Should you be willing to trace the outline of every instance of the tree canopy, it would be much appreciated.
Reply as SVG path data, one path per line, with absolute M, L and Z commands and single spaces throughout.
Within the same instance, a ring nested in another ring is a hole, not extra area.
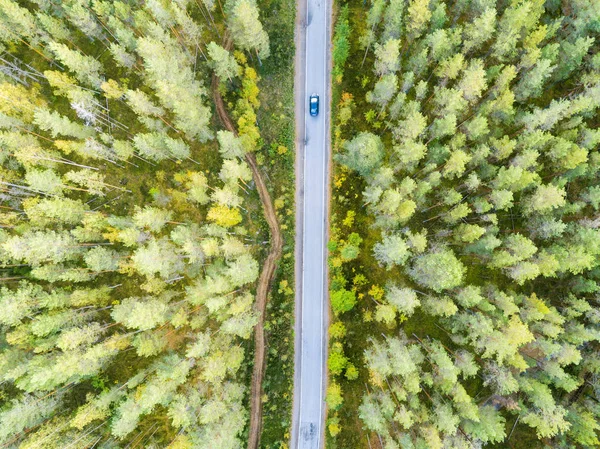
M 257 323 L 253 292 L 259 269 L 258 222 L 261 211 L 240 139 L 229 132 L 219 131 L 212 118 L 210 79 L 214 73 L 235 90 L 243 84 L 240 75 L 251 70 L 242 51 L 255 49 L 264 60 L 269 54 L 268 37 L 259 20 L 259 6 L 249 1 L 234 2 L 221 24 L 216 22 L 210 2 L 108 1 L 23 2 L 0 0 L 0 208 L 0 268 L 3 282 L 0 294 L 0 447 L 149 447 L 231 449 L 242 448 L 247 418 L 246 341 Z M 231 50 L 217 45 L 228 25 L 236 43 Z M 258 96 L 256 81 L 251 94 Z
M 333 131 L 335 156 L 333 206 L 332 284 L 338 291 L 351 291 L 359 298 L 353 310 L 333 318 L 346 332 L 335 336 L 331 351 L 344 354 L 359 370 L 359 383 L 331 372 L 343 395 L 364 397 L 357 411 L 335 399 L 335 431 L 340 447 L 440 448 L 518 447 L 590 448 L 598 446 L 598 388 L 599 332 L 597 311 L 600 288 L 600 254 L 597 199 L 600 174 L 600 56 L 600 17 L 597 2 L 511 1 L 374 0 L 363 4 L 351 3 L 352 48 L 336 89 L 341 89 Z M 363 241 L 357 259 L 343 259 L 341 244 L 353 233 L 359 233 Z M 360 435 L 354 431 L 353 416 L 359 415 L 365 428 Z

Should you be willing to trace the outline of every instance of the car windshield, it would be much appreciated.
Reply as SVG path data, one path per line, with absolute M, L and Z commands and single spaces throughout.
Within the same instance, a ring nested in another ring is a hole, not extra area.
M 316 103 L 317 102 L 317 98 L 315 97 L 311 97 L 311 101 L 312 103 Z

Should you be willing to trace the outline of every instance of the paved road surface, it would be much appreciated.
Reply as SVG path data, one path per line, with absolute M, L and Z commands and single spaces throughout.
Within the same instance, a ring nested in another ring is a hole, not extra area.
M 323 446 L 324 394 L 326 374 L 327 335 L 327 299 L 326 242 L 328 207 L 329 121 L 329 40 L 330 4 L 328 0 L 299 0 L 298 16 L 302 26 L 298 27 L 297 68 L 297 83 L 296 95 L 299 138 L 305 140 L 300 142 L 299 148 L 304 147 L 303 161 L 298 178 L 299 203 L 302 213 L 298 220 L 297 244 L 300 260 L 297 266 L 297 285 L 295 401 L 292 440 L 292 449 L 319 449 Z M 308 97 L 315 92 L 320 98 L 320 108 L 318 117 L 309 116 Z

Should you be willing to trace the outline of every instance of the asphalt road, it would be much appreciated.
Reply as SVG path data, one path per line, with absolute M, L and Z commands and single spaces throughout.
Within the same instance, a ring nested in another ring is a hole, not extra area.
M 302 171 L 298 177 L 299 200 L 297 204 L 303 211 L 298 221 L 297 244 L 300 260 L 297 270 L 297 291 L 295 404 L 292 437 L 292 449 L 320 449 L 324 442 L 324 389 L 326 377 L 327 339 L 327 276 L 326 253 L 328 205 L 329 125 L 329 95 L 330 75 L 329 64 L 330 20 L 331 6 L 327 0 L 299 0 L 298 16 L 302 16 L 298 28 L 296 70 L 305 72 L 297 74 L 296 102 L 299 106 L 296 111 L 299 118 L 298 131 L 300 140 L 304 127 L 304 140 L 298 146 L 303 149 Z M 308 97 L 314 93 L 320 96 L 319 114 L 316 118 L 309 115 Z M 303 43 L 301 33 L 305 33 Z M 298 83 L 304 77 L 304 83 Z

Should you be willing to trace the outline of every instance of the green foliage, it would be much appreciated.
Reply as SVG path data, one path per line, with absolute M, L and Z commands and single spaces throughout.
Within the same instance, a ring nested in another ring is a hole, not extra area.
M 332 76 L 338 83 L 341 82 L 345 64 L 349 54 L 350 46 L 350 42 L 349 40 L 351 31 L 348 18 L 349 12 L 348 6 L 346 5 L 341 8 L 335 24 L 332 46 L 332 53 L 333 67 Z
M 215 73 L 220 79 L 227 79 L 231 80 L 239 75 L 241 68 L 231 53 L 212 41 L 208 46 L 207 50 L 212 62 Z
M 355 365 L 349 362 L 346 367 L 345 374 L 346 379 L 350 380 L 354 380 L 357 379 L 359 374 L 357 369 Z
M 343 339 L 343 338 L 346 334 L 346 329 L 343 323 L 338 321 L 330 326 L 329 330 L 329 334 L 331 339 Z
M 371 173 L 380 163 L 383 156 L 383 144 L 379 136 L 369 133 L 360 133 L 351 141 L 346 143 L 345 148 L 346 152 L 339 156 L 339 161 L 344 164 L 364 175 Z
M 259 18 L 259 11 L 256 2 L 252 0 L 231 0 L 226 3 L 225 7 L 228 13 L 228 26 L 237 45 L 241 48 L 247 50 L 254 50 L 262 58 L 267 58 L 270 54 L 269 37 L 264 30 Z
M 396 265 L 403 265 L 410 255 L 409 247 L 400 235 L 387 235 L 382 239 L 381 243 L 376 244 L 373 249 L 375 257 L 381 265 L 385 266 L 389 269 Z
M 381 447 L 463 448 L 524 445 L 563 448 L 597 446 L 600 412 L 595 378 L 598 372 L 598 321 L 595 316 L 600 251 L 597 221 L 598 204 L 600 88 L 599 29 L 595 3 L 525 0 L 516 2 L 411 0 L 382 2 L 348 2 L 352 46 L 340 89 L 339 109 L 351 97 L 353 105 L 334 121 L 334 226 L 340 243 L 351 233 L 359 231 L 364 240 L 357 258 L 336 264 L 335 278 L 351 279 L 363 273 L 367 285 L 378 286 L 367 293 L 360 284 L 355 286 L 359 303 L 351 313 L 338 317 L 346 330 L 343 350 L 351 360 L 365 363 L 357 369 L 360 383 L 339 376 L 345 400 L 336 415 L 345 431 L 336 435 L 335 447 L 368 448 L 366 435 L 377 435 Z M 356 213 L 348 224 L 342 221 L 349 210 Z M 355 426 L 357 413 L 367 431 Z
M 333 310 L 336 315 L 352 310 L 356 302 L 356 295 L 354 291 L 350 291 L 343 289 L 333 291 L 330 293 L 330 297 L 331 305 Z
M 342 429 L 339 423 L 340 422 L 339 417 L 335 416 L 327 419 L 327 426 L 329 433 L 332 437 L 334 437 L 340 433 Z
M 328 367 L 330 372 L 334 375 L 338 375 L 342 373 L 348 363 L 348 359 L 344 355 L 343 353 L 334 351 L 330 353 L 328 360 Z
M 348 237 L 347 242 L 340 250 L 340 254 L 343 260 L 346 261 L 353 260 L 357 258 L 359 254 L 360 250 L 359 246 L 361 245 L 362 239 L 358 233 L 351 233 Z
M 441 250 L 443 251 L 428 253 L 417 257 L 407 273 L 419 284 L 438 292 L 447 289 L 454 288 L 461 285 L 466 270 L 463 264 L 455 256 L 451 250 Z
M 329 408 L 333 410 L 337 410 L 341 405 L 343 401 L 341 389 L 339 385 L 335 383 L 331 383 L 327 388 L 326 401 Z
M 252 294 L 258 273 L 263 219 L 248 164 L 240 160 L 247 150 L 260 149 L 261 135 L 256 118 L 260 105 L 259 75 L 234 48 L 231 52 L 218 45 L 228 22 L 237 49 L 255 51 L 264 59 L 269 55 L 269 38 L 258 18 L 258 6 L 250 1 L 232 2 L 225 18 L 208 3 L 172 2 L 33 2 L 25 6 L 12 0 L 0 0 L 0 46 L 6 66 L 0 72 L 0 169 L 3 186 L 0 241 L 0 260 L 7 283 L 0 290 L 0 385 L 0 445 L 36 448 L 111 446 L 234 448 L 243 446 L 246 422 L 247 342 L 257 321 Z M 226 101 L 240 102 L 240 137 L 216 129 L 209 106 L 209 79 L 213 70 L 226 80 Z

